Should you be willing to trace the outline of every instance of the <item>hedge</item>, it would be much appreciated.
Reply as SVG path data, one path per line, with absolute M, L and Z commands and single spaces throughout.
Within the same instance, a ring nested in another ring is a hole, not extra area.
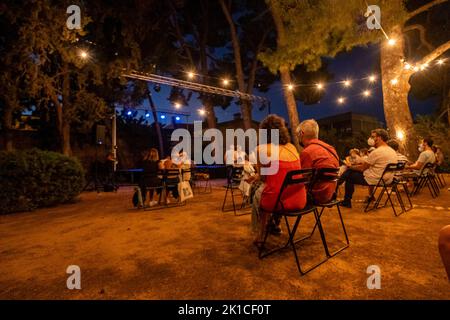
M 32 210 L 41 207 L 45 207 L 67 202 L 72 200 L 81 193 L 84 186 L 84 174 L 83 169 L 78 159 L 71 157 L 65 156 L 59 153 L 40 150 L 36 149 L 8 152 L 4 151 L 0 152 L 0 214 L 22 211 Z

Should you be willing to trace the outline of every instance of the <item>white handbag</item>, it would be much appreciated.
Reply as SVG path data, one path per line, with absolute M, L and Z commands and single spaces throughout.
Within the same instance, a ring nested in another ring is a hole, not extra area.
M 194 197 L 192 189 L 190 184 L 189 181 L 181 181 L 178 185 L 178 191 L 180 199 L 180 202 L 183 202 Z

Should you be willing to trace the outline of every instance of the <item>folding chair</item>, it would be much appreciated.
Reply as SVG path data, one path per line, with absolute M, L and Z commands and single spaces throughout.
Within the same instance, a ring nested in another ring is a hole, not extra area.
M 139 187 L 141 191 L 143 201 L 145 201 L 147 191 L 153 190 L 153 192 L 157 192 L 158 194 L 158 202 L 160 203 L 162 199 L 165 188 L 163 179 L 160 178 L 163 177 L 163 173 L 160 169 L 157 174 L 156 172 L 155 174 L 150 176 L 150 178 L 155 178 L 160 180 L 160 185 L 159 185 L 155 187 L 144 187 L 144 183 L 143 182 L 144 177 L 145 176 L 141 175 Z M 143 209 L 147 210 L 150 209 L 144 206 Z
M 384 208 L 387 204 L 389 202 L 393 211 L 395 216 L 399 216 L 399 215 L 408 211 L 412 209 L 412 204 L 406 182 L 399 178 L 394 175 L 400 172 L 404 169 L 405 164 L 401 162 L 402 163 L 392 163 L 387 165 L 382 175 L 376 185 L 373 185 L 374 187 L 372 192 L 370 196 L 364 211 L 367 212 L 378 208 L 384 194 L 386 194 L 387 198 L 383 206 Z M 409 203 L 409 208 L 406 208 L 405 204 L 397 186 L 402 185 L 406 195 Z M 401 212 L 397 213 L 394 203 L 392 199 L 392 194 L 395 194 L 400 205 L 402 210 Z M 371 199 L 375 199 L 375 196 L 378 189 L 382 189 L 380 193 L 376 199 L 374 204 L 370 209 Z M 393 180 L 389 183 L 385 175 L 389 175 Z
M 270 231 L 268 227 L 266 228 L 263 241 L 259 249 L 259 258 L 261 259 L 286 248 L 291 245 L 294 254 L 295 260 L 299 273 L 303 276 L 328 260 L 329 253 L 317 208 L 311 203 L 307 204 L 306 207 L 300 210 L 285 210 L 282 199 L 283 192 L 290 186 L 299 185 L 304 185 L 307 189 L 312 179 L 313 173 L 313 169 L 304 169 L 302 170 L 295 170 L 287 173 L 278 195 L 276 203 L 273 210 L 272 210 L 268 225 L 278 218 L 284 217 L 288 233 L 288 240 L 284 246 L 277 247 L 265 252 L 265 245 Z M 323 247 L 325 252 L 326 258 L 310 267 L 305 270 L 302 270 L 296 248 L 296 244 L 310 238 L 310 236 L 304 237 L 298 240 L 294 240 L 301 218 L 310 213 L 314 214 L 316 224 L 319 230 Z M 296 219 L 292 229 L 289 224 L 288 217 L 295 217 Z M 261 208 L 263 212 L 265 211 Z
M 164 204 L 144 209 L 147 211 L 155 210 L 157 209 L 173 207 L 182 206 L 186 204 L 186 202 L 182 202 L 178 200 L 178 201 L 173 203 L 167 204 L 166 202 L 168 195 L 168 190 L 169 188 L 178 190 L 178 184 L 180 181 L 180 177 L 182 173 L 181 169 L 165 169 L 159 171 L 158 176 L 160 176 L 162 180 L 162 189 L 159 202 L 161 203 L 161 200 L 164 200 Z
M 436 166 L 435 171 L 436 179 L 438 183 L 441 188 L 445 188 L 446 187 L 446 183 L 445 178 L 442 171 L 441 170 L 440 166 Z
M 227 169 L 227 182 L 225 196 L 223 202 L 222 208 L 222 212 L 227 212 L 234 211 L 234 215 L 237 216 L 239 215 L 236 212 L 236 207 L 235 196 L 236 194 L 243 197 L 242 191 L 239 188 L 240 183 L 243 171 L 242 167 L 229 166 Z M 233 208 L 232 210 L 226 209 L 225 208 L 228 196 L 230 192 Z M 239 208 L 242 209 L 244 203 L 243 200 Z M 247 214 L 249 213 L 244 213 Z
M 323 213 L 326 208 L 330 208 L 336 207 L 338 213 L 342 228 L 345 238 L 346 244 L 332 253 L 330 253 L 330 258 L 336 255 L 344 250 L 349 247 L 349 240 L 348 236 L 343 219 L 340 209 L 340 204 L 342 201 L 337 200 L 337 195 L 339 174 L 340 168 L 320 168 L 315 170 L 313 178 L 313 181 L 310 185 L 309 191 L 311 194 L 311 198 L 313 199 L 312 191 L 317 184 L 322 183 L 336 183 L 336 189 L 332 198 L 328 203 L 317 203 L 314 201 L 315 206 L 321 209 L 319 213 L 319 219 L 321 218 Z M 312 237 L 317 227 L 317 223 L 316 223 L 310 235 Z M 324 238 L 326 238 L 324 232 Z M 328 248 L 328 242 L 327 245 Z
M 198 168 L 193 167 L 192 169 L 191 167 L 191 183 L 194 194 L 196 189 L 198 193 L 210 193 L 212 192 L 212 188 L 210 180 L 210 176 L 209 172 L 199 172 Z M 200 186 L 202 182 L 203 186 Z
M 439 194 L 439 187 L 437 183 L 436 178 L 434 171 L 436 165 L 432 163 L 426 163 L 422 168 L 419 174 L 414 176 L 416 180 L 415 186 L 412 192 L 411 191 L 411 196 L 417 195 L 426 185 L 429 190 L 432 198 L 436 198 Z

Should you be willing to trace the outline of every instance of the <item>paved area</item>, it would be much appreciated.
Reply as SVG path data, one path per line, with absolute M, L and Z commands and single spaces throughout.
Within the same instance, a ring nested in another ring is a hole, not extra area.
M 353 209 L 342 209 L 351 243 L 349 248 L 305 276 L 299 276 L 290 250 L 259 261 L 249 230 L 250 215 L 236 217 L 231 213 L 222 213 L 220 209 L 225 191 L 218 182 L 211 193 L 198 195 L 185 206 L 155 211 L 134 210 L 131 205 L 132 188 L 121 188 L 118 193 L 83 193 L 76 203 L 22 213 L 0 216 L 0 298 L 5 299 L 450 299 L 450 288 L 437 249 L 438 232 L 445 225 L 450 224 L 450 192 L 444 189 L 438 199 L 432 199 L 426 189 L 414 199 L 415 209 L 395 218 L 391 209 L 386 208 L 370 213 L 363 213 L 361 201 L 355 201 Z M 299 247 L 300 258 L 306 267 L 324 256 L 317 232 L 312 239 Z M 324 213 L 323 224 L 331 246 L 338 247 L 343 241 L 335 211 Z M 81 290 L 68 290 L 66 285 L 68 265 L 78 265 L 81 269 Z M 381 290 L 367 289 L 367 267 L 377 265 L 381 271 Z M 313 217 L 307 217 L 301 230 L 305 235 L 313 223 Z M 355 200 L 361 200 L 367 191 L 358 188 Z M 270 241 L 282 241 L 276 237 Z

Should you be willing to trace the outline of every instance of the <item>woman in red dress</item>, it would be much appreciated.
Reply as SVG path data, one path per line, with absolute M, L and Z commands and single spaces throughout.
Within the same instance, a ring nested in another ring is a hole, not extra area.
M 280 190 L 286 175 L 289 171 L 301 169 L 300 158 L 299 154 L 294 145 L 290 143 L 290 135 L 285 123 L 284 119 L 276 115 L 269 115 L 260 125 L 260 129 L 267 129 L 268 139 L 268 143 L 258 146 L 255 153 L 258 155 L 258 174 L 254 176 L 251 182 L 255 182 L 259 185 L 254 193 L 252 205 L 252 229 L 256 234 L 255 244 L 258 245 L 262 242 L 266 229 L 269 228 L 271 233 L 278 234 L 282 232 L 278 225 L 279 221 L 272 225 L 268 225 L 269 218 L 275 207 Z M 307 203 L 306 191 L 304 185 L 293 185 L 284 190 L 281 200 L 284 208 L 288 210 L 303 209 Z M 262 175 L 261 169 L 262 165 L 263 162 L 267 166 L 278 169 L 266 175 Z M 271 131 L 277 128 L 279 137 L 279 145 L 276 141 L 272 141 Z

